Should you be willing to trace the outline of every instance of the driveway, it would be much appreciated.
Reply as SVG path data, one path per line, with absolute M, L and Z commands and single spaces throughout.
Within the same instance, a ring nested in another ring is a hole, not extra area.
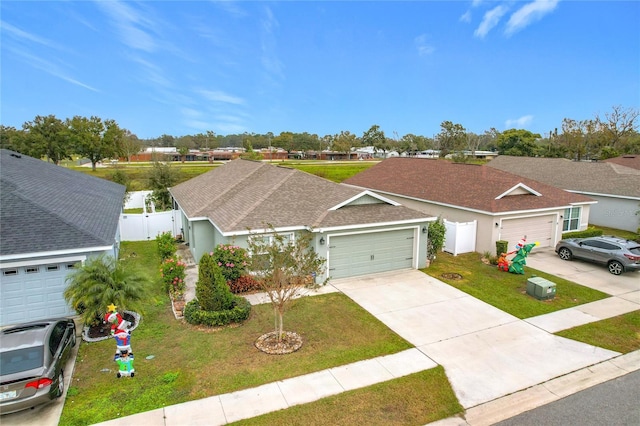
M 599 362 L 615 357 L 618 353 L 556 336 L 487 304 L 417 270 L 407 270 L 332 281 L 333 286 L 339 289 L 438 364 L 442 365 L 461 404 L 467 409 Z
M 618 276 L 612 275 L 605 266 L 591 263 L 579 260 L 565 261 L 559 258 L 553 249 L 547 249 L 537 250 L 535 248 L 527 258 L 527 266 L 579 284 L 588 287 L 601 291 L 610 295 L 627 299 L 636 303 L 640 303 L 640 271 L 630 272 L 624 273 Z

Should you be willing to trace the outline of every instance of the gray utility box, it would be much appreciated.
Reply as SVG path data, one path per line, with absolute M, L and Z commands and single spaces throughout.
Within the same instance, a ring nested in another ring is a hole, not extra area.
M 537 299 L 542 300 L 553 299 L 556 294 L 556 284 L 548 280 L 541 277 L 532 277 L 527 280 L 526 292 Z

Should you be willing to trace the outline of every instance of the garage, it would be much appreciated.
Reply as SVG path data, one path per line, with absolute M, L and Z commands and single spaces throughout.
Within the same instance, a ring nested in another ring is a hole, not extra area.
M 7 325 L 48 318 L 73 315 L 75 314 L 67 305 L 63 295 L 66 285 L 65 280 L 67 275 L 73 268 L 73 262 L 2 268 L 0 320 L 2 324 Z
M 414 259 L 416 251 L 416 227 L 378 232 L 362 233 L 334 236 L 328 236 L 328 249 L 327 264 L 329 276 L 335 279 L 387 271 L 410 268 L 414 267 Z
M 542 216 L 535 216 L 503 220 L 499 239 L 509 241 L 508 247 L 510 251 L 515 247 L 516 243 L 526 235 L 526 239 L 528 243 L 539 242 L 541 248 L 554 246 L 553 235 L 555 235 L 556 215 L 544 215 Z

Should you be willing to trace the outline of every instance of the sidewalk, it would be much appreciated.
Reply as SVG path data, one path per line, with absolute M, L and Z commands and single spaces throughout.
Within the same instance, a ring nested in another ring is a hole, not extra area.
M 366 360 L 252 388 L 167 407 L 101 423 L 105 426 L 144 425 L 180 426 L 185 425 L 221 425 L 306 403 L 350 390 L 364 387 L 435 367 L 436 363 L 417 347 L 395 354 Z M 482 404 L 467 409 L 463 416 L 445 419 L 432 424 L 438 426 L 468 425 L 481 426 L 492 424 L 590 387 L 640 369 L 640 350 L 631 353 L 614 357 Z M 524 320 L 550 333 L 640 309 L 640 305 L 620 298 L 613 297 L 577 307 Z M 252 303 L 264 303 L 267 299 L 263 293 L 250 296 Z M 310 292 L 311 296 L 337 290 L 332 285 L 324 287 L 320 292 Z

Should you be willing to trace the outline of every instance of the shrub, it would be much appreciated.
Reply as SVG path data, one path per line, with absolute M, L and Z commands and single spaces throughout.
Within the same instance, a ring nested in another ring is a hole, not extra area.
M 603 235 L 603 231 L 592 227 L 590 227 L 585 230 L 581 231 L 563 233 L 562 236 L 563 239 L 574 238 L 585 238 L 590 237 L 599 236 Z
M 440 216 L 436 221 L 429 224 L 428 231 L 427 256 L 429 260 L 435 259 L 437 253 L 442 250 L 445 240 L 446 228 Z
M 504 240 L 497 240 L 496 243 L 496 255 L 499 256 L 503 253 L 508 253 L 508 241 Z
M 228 281 L 228 284 L 232 293 L 237 294 L 244 293 L 252 291 L 260 290 L 262 287 L 259 281 L 250 275 L 244 275 L 233 281 Z
M 247 251 L 241 247 L 230 245 L 220 244 L 210 254 L 221 269 L 223 275 L 227 281 L 233 281 L 238 279 L 244 272 L 247 265 Z
M 162 261 L 163 261 L 176 255 L 177 249 L 177 244 L 171 233 L 172 232 L 164 232 L 156 237 L 158 252 L 160 256 Z
M 247 300 L 240 296 L 234 296 L 232 306 L 230 309 L 219 311 L 207 311 L 202 309 L 197 299 L 190 301 L 186 306 L 184 312 L 184 316 L 187 322 L 191 324 L 201 324 L 211 326 L 223 326 L 232 323 L 237 323 L 242 322 L 249 318 L 251 308 L 251 304 Z
M 202 309 L 206 311 L 221 311 L 229 309 L 233 306 L 234 296 L 227 285 L 227 281 L 223 275 L 221 269 L 211 254 L 204 254 L 201 259 L 199 265 L 199 274 L 196 286 L 196 296 Z
M 186 287 L 185 278 L 185 272 L 186 264 L 177 257 L 166 259 L 161 265 L 160 271 L 165 287 L 165 291 L 167 291 L 175 298 L 181 298 L 184 293 Z

